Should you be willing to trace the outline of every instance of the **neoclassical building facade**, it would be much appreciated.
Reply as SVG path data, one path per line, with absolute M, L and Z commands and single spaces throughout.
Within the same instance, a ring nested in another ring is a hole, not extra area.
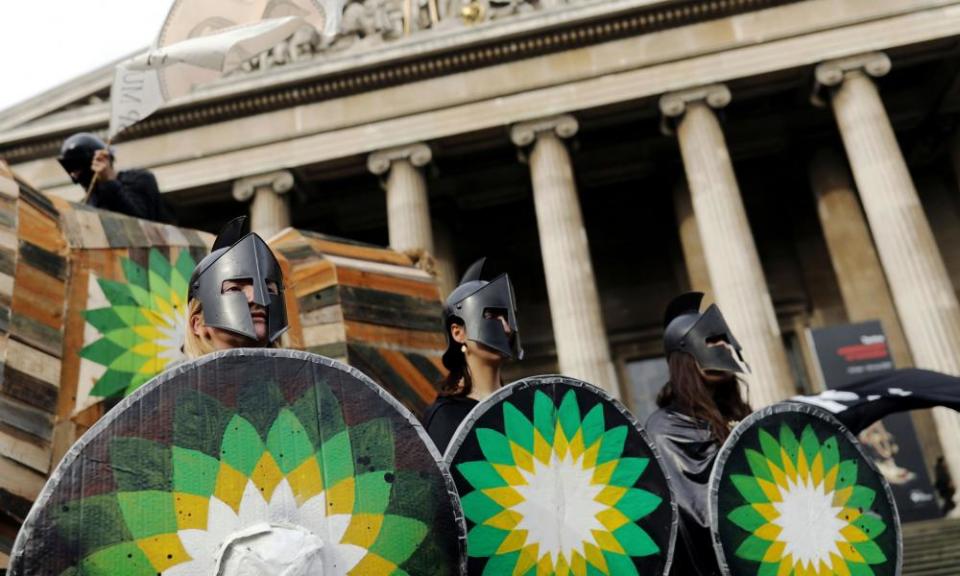
M 390 247 L 422 258 L 449 290 L 472 260 L 487 255 L 494 272 L 508 271 L 515 280 L 527 360 L 511 367 L 510 376 L 556 371 L 590 381 L 620 395 L 640 415 L 648 414 L 665 374 L 660 345 L 662 309 L 673 295 L 698 288 L 720 305 L 751 363 L 750 398 L 755 407 L 822 387 L 806 332 L 811 328 L 871 319 L 882 320 L 897 366 L 916 366 L 960 375 L 960 196 L 956 169 L 960 168 L 960 2 L 945 0 L 510 0 L 409 4 L 399 0 L 350 1 L 343 32 L 331 45 L 300 37 L 251 62 L 244 70 L 205 86 L 129 130 L 114 146 L 119 165 L 152 169 L 183 225 L 213 231 L 234 215 L 250 212 L 254 229 L 267 236 L 289 225 Z M 61 139 L 74 131 L 105 131 L 111 70 L 107 66 L 0 114 L 0 155 L 23 177 L 48 193 L 80 197 L 54 159 Z M 930 465 L 942 452 L 955 479 L 960 477 L 960 419 L 952 412 L 936 411 L 916 417 Z

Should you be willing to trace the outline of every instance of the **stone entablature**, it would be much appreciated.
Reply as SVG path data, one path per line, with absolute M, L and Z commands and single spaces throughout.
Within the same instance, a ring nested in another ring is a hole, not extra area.
M 326 100 L 608 41 L 794 2 L 799 0 L 571 0 L 564 2 L 494 1 L 490 4 L 517 5 L 509 18 L 487 16 L 493 21 L 470 25 L 461 22 L 439 23 L 434 30 L 413 31 L 405 37 L 386 32 L 379 41 L 361 42 L 354 48 L 336 49 L 350 34 L 343 34 L 328 47 L 313 47 L 317 39 L 297 37 L 287 46 L 258 59 L 257 68 L 269 69 L 268 73 L 238 73 L 210 85 L 123 133 L 121 140 L 130 140 L 318 101 Z M 109 101 L 76 110 L 81 123 L 64 119 L 48 123 L 42 120 L 0 134 L 0 155 L 13 165 L 55 154 L 64 135 L 80 130 L 105 132 L 109 111 Z M 366 0 L 388 4 L 404 0 Z M 354 26 L 345 12 L 345 26 Z M 554 2 L 561 7 L 545 8 Z

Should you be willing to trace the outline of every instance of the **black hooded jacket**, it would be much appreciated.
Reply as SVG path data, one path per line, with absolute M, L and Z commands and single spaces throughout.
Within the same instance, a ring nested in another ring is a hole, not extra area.
M 150 171 L 139 169 L 119 171 L 116 180 L 96 183 L 87 200 L 87 205 L 143 219 L 173 224 L 174 218 L 161 197 L 155 177 Z

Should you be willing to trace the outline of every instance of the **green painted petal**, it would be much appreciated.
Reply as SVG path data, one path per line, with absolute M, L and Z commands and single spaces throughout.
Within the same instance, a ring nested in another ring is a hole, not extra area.
M 761 563 L 758 569 L 757 576 L 777 576 L 779 571 L 779 563 Z
M 623 453 L 624 445 L 627 435 L 627 425 L 620 425 L 605 432 L 603 436 L 597 458 L 598 465 L 620 458 Z
M 396 466 L 395 461 L 393 424 L 386 418 L 376 418 L 351 427 L 349 431 L 351 446 L 354 458 L 355 473 L 360 474 L 365 472 L 382 471 L 393 471 Z
M 622 554 L 607 551 L 603 551 L 603 555 L 609 570 L 609 574 L 617 576 L 634 576 L 639 575 L 631 558 Z
M 786 424 L 782 424 L 780 430 L 780 444 L 794 463 L 797 462 L 800 447 L 798 442 L 794 433 Z
M 378 538 L 370 548 L 370 552 L 376 554 L 397 565 L 401 565 L 414 553 L 428 532 L 427 524 L 414 519 L 392 515 L 385 515 Z
M 356 476 L 354 514 L 362 513 L 373 514 L 382 514 L 386 511 L 389 501 L 392 488 L 392 483 L 395 478 L 394 473 L 389 471 L 377 471 Z
M 107 370 L 97 381 L 90 392 L 91 396 L 104 397 L 104 398 L 111 397 L 120 396 L 125 389 L 130 385 L 131 377 L 129 373 L 112 370 Z
M 766 524 L 766 519 L 755 510 L 751 505 L 747 504 L 739 507 L 730 512 L 726 518 L 742 529 L 749 533 L 753 533 L 758 528 Z
M 851 459 L 840 463 L 840 467 L 839 472 L 835 486 L 836 491 L 855 484 L 857 480 L 858 472 L 857 462 Z
M 640 557 L 659 553 L 660 549 L 657 545 L 644 530 L 634 523 L 627 523 L 613 532 L 614 536 L 624 549 L 628 555 Z M 613 574 L 622 574 L 617 570 L 613 570 Z
M 625 457 L 620 460 L 608 484 L 617 486 L 628 487 L 633 486 L 642 475 L 649 463 L 649 458 Z
M 108 369 L 123 371 L 133 374 L 137 373 L 144 364 L 148 362 L 150 358 L 130 351 L 126 351 L 119 357 L 115 359 L 108 365 Z M 133 345 L 134 341 L 129 343 Z
M 345 430 L 326 440 L 318 452 L 317 457 L 321 468 L 324 485 L 333 486 L 341 481 L 354 475 L 354 461 L 350 439 L 349 431 Z
M 169 302 L 169 296 L 172 290 L 169 282 L 172 272 L 172 267 L 166 257 L 154 247 L 150 252 L 149 257 L 149 275 L 150 289 L 154 294 L 158 294 Z
M 177 398 L 174 410 L 173 433 L 173 444 L 182 448 L 196 450 L 219 460 L 223 434 L 228 426 L 233 414 L 212 397 L 194 390 L 183 390 Z
M 280 413 L 268 432 L 266 446 L 273 456 L 284 475 L 289 474 L 315 453 L 315 447 L 311 444 L 304 428 L 297 417 L 290 410 L 284 409 Z
M 504 480 L 490 463 L 485 461 L 476 461 L 461 463 L 456 465 L 457 469 L 475 489 L 482 489 L 507 486 L 507 482 Z
M 129 284 L 137 286 L 145 290 L 149 289 L 147 271 L 136 262 L 128 258 L 121 258 L 121 266 L 126 280 Z
M 853 524 L 860 529 L 872 540 L 876 538 L 886 530 L 886 525 L 882 519 L 877 515 L 868 512 L 859 516 Z
M 734 485 L 746 501 L 750 503 L 768 503 L 767 497 L 754 478 L 750 476 L 733 474 L 730 477 Z
M 564 395 L 558 411 L 558 419 L 565 436 L 568 440 L 573 438 L 581 424 L 580 410 L 577 400 L 576 394 L 574 389 L 569 389 Z
M 484 576 L 500 576 L 512 574 L 519 558 L 520 552 L 516 551 L 510 553 L 497 555 L 490 558 L 484 567 L 482 574 Z
M 189 279 L 196 264 L 196 262 L 187 249 L 181 249 L 171 279 L 171 287 L 186 300 Z
M 868 564 L 880 564 L 887 561 L 887 557 L 877 544 L 871 540 L 866 540 L 868 541 L 859 542 L 852 544 L 856 549 L 864 558 Z
M 136 492 L 121 492 L 116 495 L 126 524 L 134 539 L 139 539 L 162 534 L 171 534 L 177 532 L 177 526 L 173 496 L 170 492 L 152 490 Z
M 155 576 L 159 573 L 136 543 L 128 542 L 97 551 L 82 560 L 78 572 L 84 576 L 115 576 L 119 574 L 126 576 Z
M 330 439 L 345 429 L 340 404 L 326 385 L 319 383 L 318 384 L 304 392 L 303 396 L 297 400 L 292 409 L 304 427 L 309 436 L 312 444 L 319 447 L 323 443 L 323 439 Z
M 146 439 L 133 437 L 114 437 L 110 444 L 110 459 L 114 478 L 119 492 L 133 492 L 145 490 L 157 490 L 169 492 L 172 488 L 172 455 L 169 447 Z
M 101 365 L 107 366 L 115 359 L 122 355 L 127 349 L 107 339 L 102 338 L 82 348 L 80 352 L 80 356 Z
M 132 378 L 123 392 L 122 396 L 128 396 L 138 388 L 150 380 L 160 372 L 156 372 L 154 373 L 138 373 Z
M 762 451 L 766 458 L 782 469 L 783 467 L 780 451 L 780 443 L 768 432 L 761 428 L 759 431 L 759 439 Z
M 584 446 L 588 447 L 593 445 L 602 436 L 605 429 L 605 422 L 603 409 L 603 405 L 598 403 L 587 414 L 584 418 L 582 425 Z
M 615 507 L 634 522 L 646 516 L 656 509 L 662 501 L 661 497 L 646 490 L 635 488 L 630 488 L 618 502 Z
M 503 509 L 500 505 L 480 491 L 473 491 L 460 498 L 465 517 L 476 524 L 481 524 L 490 518 L 501 512 Z
M 752 449 L 746 449 L 746 455 L 749 466 L 754 476 L 768 481 L 773 482 L 773 476 L 767 463 L 768 461 L 764 455 Z
M 266 438 L 269 430 L 279 415 L 280 411 L 287 407 L 287 402 L 279 388 L 275 382 L 268 380 L 264 382 L 260 381 L 245 383 L 241 388 L 237 396 L 237 412 L 249 421 L 253 426 L 261 438 Z
M 820 443 L 818 438 L 810 425 L 807 425 L 802 432 L 800 441 L 801 447 L 806 457 L 808 463 L 812 464 L 816 456 L 820 450 Z
M 98 282 L 108 301 L 114 306 L 121 305 L 139 307 L 142 305 L 132 293 L 129 284 L 100 278 Z
M 220 459 L 244 475 L 249 477 L 264 451 L 263 441 L 252 424 L 248 420 L 237 414 L 231 418 L 224 432 L 220 452 Z
M 821 448 L 821 453 L 823 456 L 824 470 L 828 471 L 838 464 L 839 460 L 839 452 L 838 441 L 836 437 L 832 436 L 824 441 Z
M 847 562 L 847 566 L 850 571 L 851 576 L 875 576 L 875 573 L 870 565 L 865 563 L 853 562 Z
M 503 402 L 503 414 L 505 430 L 507 438 L 531 453 L 534 451 L 534 443 L 533 426 L 531 422 L 525 417 L 523 413 L 509 402 Z
M 771 542 L 761 539 L 751 534 L 742 542 L 735 552 L 736 556 L 743 559 L 761 562 L 767 550 L 771 544 Z
M 83 313 L 85 320 L 101 333 L 128 327 L 131 325 L 122 318 L 114 308 L 101 308 L 87 310 Z M 129 309 L 132 307 L 123 307 Z
M 510 532 L 489 526 L 481 525 L 476 525 L 468 532 L 467 543 L 467 551 L 469 556 L 474 557 L 488 557 L 493 555 Z
M 499 464 L 514 465 L 514 460 L 507 437 L 495 430 L 487 428 L 476 428 L 475 433 L 477 439 L 486 460 L 495 464 Z
M 875 501 L 876 493 L 873 489 L 865 486 L 857 485 L 853 489 L 850 499 L 846 503 L 846 507 L 857 508 L 861 510 L 861 511 L 870 509 Z
M 556 409 L 550 397 L 541 390 L 536 390 L 534 397 L 534 426 L 544 438 L 548 444 L 552 445 L 553 442 L 556 418 Z
M 124 521 L 120 507 L 114 494 L 88 497 L 78 501 L 69 502 L 56 506 L 53 524 L 65 540 L 76 544 L 79 555 L 85 555 L 95 550 L 130 541 L 132 537 Z M 90 530 L 90 526 L 96 526 L 97 530 Z
M 173 491 L 181 492 L 206 497 L 213 495 L 219 470 L 220 462 L 215 458 L 196 450 L 187 449 L 174 445 L 172 449 L 173 475 Z

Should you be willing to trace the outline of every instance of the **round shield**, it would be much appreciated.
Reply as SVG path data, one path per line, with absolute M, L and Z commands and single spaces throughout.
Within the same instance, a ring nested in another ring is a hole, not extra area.
M 899 519 L 890 488 L 870 459 L 864 456 L 855 437 L 826 412 L 809 405 L 783 403 L 760 410 L 738 424 L 718 454 L 710 481 L 710 514 L 716 552 L 723 574 L 740 576 L 789 574 L 900 575 L 902 546 Z
M 490 575 L 513 574 L 562 574 L 661 575 L 669 569 L 676 534 L 677 511 L 656 450 L 629 411 L 603 391 L 579 380 L 558 376 L 544 376 L 525 379 L 504 387 L 476 406 L 457 430 L 444 457 L 458 488 L 468 528 L 468 573 Z
M 218 352 L 164 373 L 122 401 L 100 421 L 70 450 L 44 488 L 15 543 L 10 574 L 158 575 L 459 574 L 465 561 L 465 531 L 455 488 L 421 426 L 409 412 L 362 373 L 335 361 L 303 352 L 247 349 Z

